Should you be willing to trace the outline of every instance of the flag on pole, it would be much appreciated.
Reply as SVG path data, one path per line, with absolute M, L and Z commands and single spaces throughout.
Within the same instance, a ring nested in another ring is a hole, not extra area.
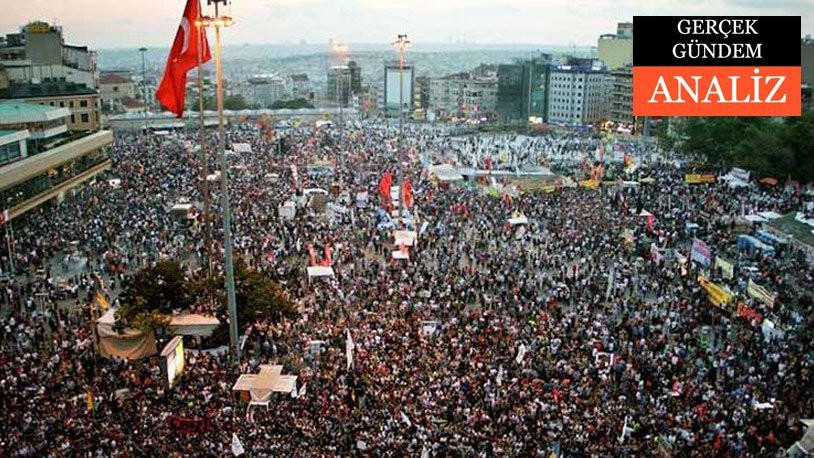
M 412 210 L 413 204 L 414 203 L 411 183 L 409 179 L 404 179 L 402 186 L 402 197 L 405 206 L 408 210 Z
M 300 388 L 297 396 L 298 398 L 302 398 L 306 395 L 306 391 L 307 383 L 304 383 Z
M 244 454 L 245 452 L 244 448 L 236 433 L 233 433 L 231 446 L 232 452 L 234 456 L 239 456 Z
M 628 428 L 629 416 L 626 416 L 624 422 L 621 434 L 618 440 L 620 444 L 623 444 L 626 436 L 633 431 L 632 428 Z
M 99 307 L 103 310 L 108 310 L 110 305 L 105 296 L 100 293 L 102 292 L 97 292 L 95 299 Z
M 156 92 L 156 97 L 163 107 L 180 118 L 183 114 L 185 103 L 185 96 L 187 73 L 192 69 L 198 66 L 198 48 L 200 43 L 201 63 L 209 62 L 211 57 L 205 31 L 201 23 L 201 9 L 199 0 L 188 0 L 182 17 L 168 58 L 163 78 Z
M 87 388 L 86 391 L 86 403 L 87 411 L 90 412 L 94 410 L 95 406 L 93 391 L 89 388 Z
M 390 200 L 391 195 L 392 179 L 392 172 L 385 172 L 382 176 L 379 183 L 378 190 L 384 201 L 387 204 Z
M 346 329 L 346 352 L 347 366 L 347 370 L 350 370 L 353 364 L 353 355 L 354 343 L 351 336 L 349 329 Z

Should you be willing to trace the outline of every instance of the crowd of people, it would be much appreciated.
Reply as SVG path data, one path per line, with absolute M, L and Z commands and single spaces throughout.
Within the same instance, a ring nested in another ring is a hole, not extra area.
M 543 165 L 573 177 L 602 145 L 585 134 L 525 136 L 474 134 L 454 138 L 441 130 L 408 128 L 403 138 L 398 130 L 376 124 L 347 126 L 340 138 L 338 129 L 302 127 L 279 132 L 285 147 L 250 123 L 229 126 L 226 144 L 249 143 L 253 152 L 229 155 L 235 255 L 282 286 L 296 301 L 300 315 L 273 320 L 264 316 L 249 324 L 239 372 L 256 373 L 260 364 L 283 364 L 285 374 L 298 375 L 298 396 L 274 395 L 268 408 L 247 412 L 245 399 L 231 389 L 238 376 L 223 353 L 188 352 L 185 371 L 174 388 L 166 388 L 156 360 L 120 361 L 101 358 L 94 349 L 90 308 L 100 278 L 115 307 L 117 287 L 126 276 L 161 259 L 179 260 L 191 273 L 204 268 L 211 252 L 217 269 L 222 269 L 219 224 L 213 226 L 213 247 L 207 247 L 202 224 L 182 224 L 167 211 L 182 199 L 201 202 L 196 131 L 180 131 L 164 136 L 116 131 L 110 174 L 16 220 L 15 273 L 6 281 L 0 336 L 0 401 L 5 417 L 0 427 L 0 456 L 223 456 L 231 453 L 234 433 L 249 456 L 572 456 L 778 456 L 804 434 L 800 419 L 814 417 L 812 343 L 814 270 L 792 247 L 770 259 L 740 259 L 733 279 L 688 258 L 695 237 L 722 252 L 731 252 L 737 233 L 751 231 L 736 221 L 744 211 L 788 213 L 800 209 L 800 196 L 779 186 L 734 190 L 721 183 L 689 185 L 683 181 L 688 168 L 651 144 L 631 147 L 637 170 L 624 172 L 621 158 L 606 167 L 636 186 L 575 187 L 494 197 L 479 183 L 438 184 L 421 164 L 442 162 L 510 170 Z M 412 181 L 419 238 L 406 261 L 392 261 L 393 233 L 380 227 L 378 184 L 382 174 L 399 170 Z M 303 188 L 330 188 L 336 182 L 350 211 L 330 216 L 302 206 L 293 219 L 281 218 L 277 208 Z M 783 324 L 784 337 L 766 336 L 757 322 L 739 317 L 734 304 L 714 307 L 696 277 L 700 273 L 729 288 L 752 309 Z M 307 281 L 308 244 L 333 247 L 334 278 Z M 744 291 L 750 277 L 778 294 L 773 309 L 752 299 Z M 180 431 L 168 424 L 168 418 L 207 419 L 205 431 Z M 328 161 L 334 169 L 331 177 L 308 177 L 308 164 Z M 356 207 L 354 196 L 361 191 L 372 196 L 367 207 Z M 213 213 L 220 211 L 219 187 L 211 188 Z M 348 334 L 355 344 L 350 369 L 346 352 Z M 527 225 L 507 224 L 518 212 L 528 219 Z M 661 252 L 680 255 L 652 258 L 653 247 Z M 313 352 L 313 340 L 324 341 L 321 351 Z M 122 180 L 113 188 L 106 178 Z

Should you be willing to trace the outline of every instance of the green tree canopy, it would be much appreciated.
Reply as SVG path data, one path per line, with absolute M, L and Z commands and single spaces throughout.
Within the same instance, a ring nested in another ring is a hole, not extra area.
M 144 268 L 125 280 L 120 298 L 121 306 L 117 312 L 116 326 L 119 331 L 125 327 L 130 326 L 144 330 L 162 325 L 164 320 L 160 315 L 168 315 L 175 309 L 188 309 L 193 303 L 194 299 L 188 286 L 184 271 L 177 262 L 167 261 L 162 261 L 151 267 Z
M 746 168 L 762 176 L 770 176 L 781 178 L 788 176 L 807 182 L 814 180 L 814 113 L 807 113 L 800 117 L 793 117 L 782 119 L 759 117 L 731 117 L 687 118 L 681 133 L 684 140 L 680 150 L 695 159 L 703 160 L 711 166 L 723 169 L 735 166 Z

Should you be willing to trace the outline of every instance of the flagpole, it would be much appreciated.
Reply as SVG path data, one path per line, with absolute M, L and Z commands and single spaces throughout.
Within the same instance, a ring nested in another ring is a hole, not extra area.
M 209 22 L 214 25 L 215 31 L 216 96 L 217 100 L 219 141 L 218 152 L 221 171 L 221 191 L 225 252 L 224 256 L 230 337 L 230 352 L 232 359 L 232 363 L 235 367 L 239 366 L 240 359 L 237 334 L 238 333 L 234 276 L 231 222 L 231 212 L 228 189 L 228 167 L 225 152 L 225 140 L 223 106 L 222 71 L 222 59 L 221 28 L 231 23 L 231 17 L 219 16 L 219 3 L 227 4 L 229 0 L 207 0 L 208 5 L 215 4 L 215 13 L 214 18 L 210 18 Z
M 207 179 L 208 173 L 208 166 L 206 154 L 206 144 L 203 91 L 202 58 L 203 34 L 199 28 L 197 35 L 197 59 L 198 65 L 197 69 L 198 101 L 200 145 L 200 155 L 199 159 L 200 165 L 201 195 L 202 193 L 205 246 L 205 254 L 209 275 L 213 273 L 212 253 L 211 252 L 212 242 L 210 212 L 210 191 Z M 201 8 L 198 2 L 199 17 Z

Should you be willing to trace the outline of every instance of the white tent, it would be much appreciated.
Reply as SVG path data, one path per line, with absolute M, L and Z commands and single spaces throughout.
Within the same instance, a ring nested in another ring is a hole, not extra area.
M 250 144 L 246 143 L 233 143 L 232 146 L 232 151 L 239 154 L 249 153 L 253 152 Z
M 528 223 L 528 218 L 523 215 L 519 215 L 512 218 L 508 219 L 508 223 L 512 226 L 521 225 L 527 225 Z
M 310 266 L 306 268 L 309 280 L 316 277 L 334 277 L 334 271 L 332 267 L 328 266 Z
M 113 328 L 115 323 L 115 315 L 116 309 L 111 307 L 106 312 L 97 322 L 98 345 L 99 353 L 104 357 L 116 358 L 130 360 L 139 359 L 157 354 L 158 352 L 155 341 L 155 335 L 151 332 L 148 334 L 132 328 L 126 328 L 121 334 L 116 332 Z
M 213 316 L 208 316 L 197 314 L 184 313 L 186 314 L 175 315 L 171 316 L 169 325 L 168 326 L 172 334 L 178 335 L 199 336 L 210 336 L 212 333 L 220 324 L 219 320 Z

